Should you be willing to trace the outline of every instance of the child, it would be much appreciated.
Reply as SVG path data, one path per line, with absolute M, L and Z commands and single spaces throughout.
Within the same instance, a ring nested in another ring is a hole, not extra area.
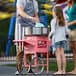
M 66 42 L 66 31 L 67 33 L 66 29 L 67 31 L 65 24 L 65 22 L 62 9 L 60 6 L 55 6 L 53 9 L 53 17 L 54 17 L 51 22 L 51 32 L 49 34 L 49 40 L 52 35 L 52 45 L 54 46 L 53 50 L 54 48 L 53 52 L 55 53 L 57 62 L 58 70 L 56 73 L 53 74 L 65 74 L 66 72 L 66 58 L 64 53 L 64 49 Z

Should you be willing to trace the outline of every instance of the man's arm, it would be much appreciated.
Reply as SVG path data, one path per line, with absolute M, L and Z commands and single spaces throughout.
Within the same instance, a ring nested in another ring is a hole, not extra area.
M 35 13 L 35 17 L 33 17 L 29 15 L 25 12 L 24 13 L 24 8 L 20 6 L 17 7 L 18 12 L 22 17 L 30 19 L 35 22 L 39 22 L 39 20 L 38 13 Z
M 68 26 L 73 25 L 75 25 L 76 24 L 76 20 L 75 20 L 71 22 L 68 22 L 67 24 Z
M 31 19 L 32 21 L 33 19 L 33 17 L 29 16 L 25 11 L 24 13 L 24 8 L 21 6 L 17 6 L 18 15 L 19 13 L 22 17 Z
M 34 5 L 35 13 L 35 17 L 39 23 L 39 18 L 38 13 L 39 11 L 38 6 L 38 2 L 35 0 L 34 1 Z

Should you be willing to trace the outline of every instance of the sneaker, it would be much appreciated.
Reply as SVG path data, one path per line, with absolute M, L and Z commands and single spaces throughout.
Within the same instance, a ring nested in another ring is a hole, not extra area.
M 20 74 L 17 70 L 15 73 L 15 75 L 19 75 Z
M 21 75 L 25 74 L 23 71 L 19 73 L 17 70 L 15 73 L 15 75 Z

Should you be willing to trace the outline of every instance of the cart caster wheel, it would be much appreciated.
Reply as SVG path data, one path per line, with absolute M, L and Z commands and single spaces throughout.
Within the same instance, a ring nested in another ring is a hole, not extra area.
M 35 74 L 39 74 L 43 73 L 44 69 L 44 60 L 43 62 L 42 58 L 38 57 L 33 57 L 31 65 L 30 66 L 31 70 L 32 68 L 32 73 Z M 35 60 L 37 60 L 37 66 L 36 64 L 33 68 L 32 66 L 32 63 L 34 63 Z

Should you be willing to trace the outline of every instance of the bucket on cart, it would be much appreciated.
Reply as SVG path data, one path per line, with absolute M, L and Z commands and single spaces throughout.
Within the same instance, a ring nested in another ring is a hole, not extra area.
M 25 28 L 24 34 L 27 35 L 48 35 L 48 28 L 44 27 L 25 27 L 24 30 Z

